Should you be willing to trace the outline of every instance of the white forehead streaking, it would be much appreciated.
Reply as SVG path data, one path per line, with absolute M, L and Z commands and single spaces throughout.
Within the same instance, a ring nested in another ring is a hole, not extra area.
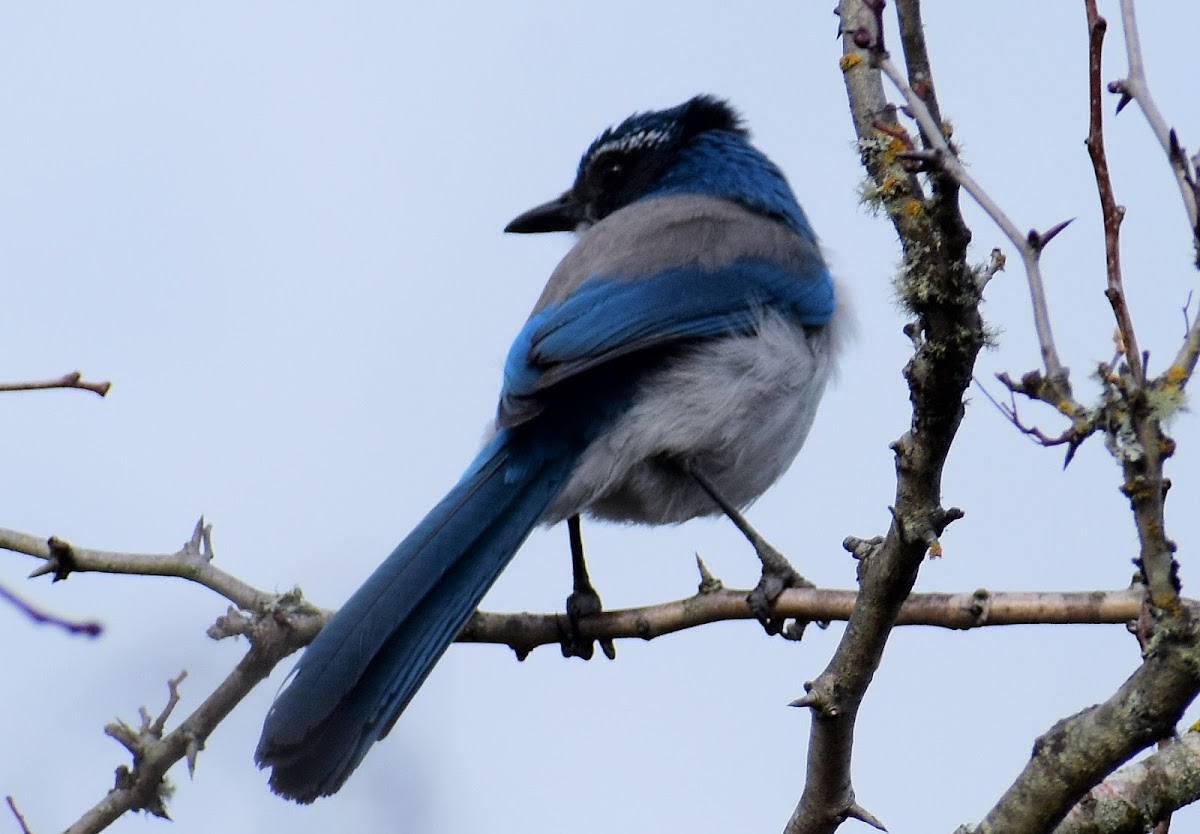
M 671 132 L 663 129 L 646 129 L 615 138 L 597 147 L 592 154 L 593 158 L 607 152 L 626 152 L 655 146 L 665 143 L 671 136 Z

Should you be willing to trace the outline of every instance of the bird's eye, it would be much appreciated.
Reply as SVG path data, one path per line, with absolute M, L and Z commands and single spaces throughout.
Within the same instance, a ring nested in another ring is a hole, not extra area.
M 626 162 L 621 158 L 613 156 L 599 158 L 594 167 L 594 179 L 601 188 L 608 189 L 615 187 L 623 180 L 627 172 Z

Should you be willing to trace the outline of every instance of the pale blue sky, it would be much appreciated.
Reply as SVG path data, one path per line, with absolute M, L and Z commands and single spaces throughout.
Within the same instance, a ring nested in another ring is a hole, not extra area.
M 884 531 L 894 487 L 889 444 L 908 424 L 901 368 L 910 352 L 890 283 L 897 257 L 892 229 L 857 206 L 858 166 L 838 68 L 831 3 L 519 4 L 107 3 L 37 2 L 0 6 L 0 265 L 6 294 L 0 378 L 50 377 L 75 368 L 115 383 L 107 400 L 72 391 L 5 396 L 4 526 L 106 549 L 174 550 L 206 514 L 222 567 L 267 590 L 301 585 L 317 604 L 337 606 L 460 474 L 493 408 L 503 354 L 569 238 L 503 236 L 505 222 L 568 185 L 579 154 L 602 128 L 635 110 L 672 105 L 700 91 L 729 96 L 790 179 L 857 307 L 861 329 L 796 466 L 751 512 L 751 519 L 818 584 L 851 588 L 855 569 L 839 542 Z M 454 646 L 392 733 L 338 796 L 301 809 L 271 795 L 250 757 L 281 670 L 211 737 L 192 780 L 177 766 L 172 831 L 559 831 L 780 831 L 801 790 L 809 718 L 785 706 L 824 665 L 842 629 L 812 630 L 800 645 L 769 639 L 747 622 L 618 647 L 618 662 L 565 660 L 545 647 L 521 665 L 501 647 Z M 1136 643 L 1117 626 L 948 632 L 899 629 L 862 710 L 854 775 L 860 800 L 897 832 L 944 831 L 980 818 L 1025 762 L 1034 738 L 1059 718 L 1107 696 L 1138 664 Z M 125 752 L 100 732 L 105 722 L 163 704 L 166 678 L 188 668 L 181 709 L 190 709 L 231 669 L 245 645 L 209 642 L 203 631 L 226 603 L 184 581 L 78 575 L 59 585 L 24 582 L 33 560 L 0 554 L 0 581 L 55 610 L 103 620 L 103 640 L 72 639 L 0 607 L 7 683 L 0 695 L 0 793 L 14 795 L 36 831 L 60 830 L 102 796 Z M 1080 4 L 925 4 L 941 103 L 974 172 L 1023 228 L 1080 218 L 1048 251 L 1044 263 L 1061 350 L 1079 385 L 1111 348 L 1094 183 L 1085 150 L 1085 29 Z M 968 511 L 945 537 L 946 557 L 923 568 L 919 590 L 1113 588 L 1127 583 L 1137 544 L 1113 463 L 1094 440 L 1064 474 L 1059 453 L 1035 448 L 975 393 L 945 477 L 945 501 Z M 1130 108 L 1107 133 L 1119 199 L 1126 204 L 1126 280 L 1142 343 L 1160 369 L 1183 335 L 1181 308 L 1196 283 L 1184 219 L 1169 172 L 1140 115 Z M 665 530 L 588 526 L 594 580 L 612 608 L 691 594 L 696 550 L 729 585 L 752 585 L 757 562 L 730 524 L 703 521 Z M 1200 147 L 1200 119 L 1178 32 L 1198 30 L 1200 7 L 1143 3 L 1141 21 L 1155 94 L 1186 142 Z M 570 587 L 564 532 L 536 533 L 486 600 L 488 609 L 557 611 Z M 1024 372 L 1037 362 L 1024 279 L 1015 265 L 990 285 L 985 313 L 1002 337 L 978 370 Z M 1189 591 L 1200 578 L 1188 563 L 1200 540 L 1197 420 L 1181 416 L 1168 519 Z M 1005 241 L 971 206 L 977 260 Z M 1112 2 L 1107 78 L 1125 66 Z M 129 817 L 114 832 L 166 831 L 167 822 Z M 1058 425 L 1031 405 L 1025 416 Z

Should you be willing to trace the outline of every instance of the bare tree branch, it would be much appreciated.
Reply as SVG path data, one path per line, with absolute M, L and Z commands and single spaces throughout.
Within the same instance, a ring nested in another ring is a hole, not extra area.
M 1153 755 L 1119 770 L 1089 792 L 1054 830 L 1052 834 L 1141 834 L 1169 817 L 1172 812 L 1200 799 L 1200 733 L 1192 731 L 1168 743 Z
M 1122 209 L 1116 204 L 1104 149 L 1099 93 L 1104 20 L 1088 0 L 1091 108 L 1088 141 L 1104 215 L 1109 298 L 1121 335 L 1120 350 L 1130 371 L 1104 377 L 1105 404 L 1087 413 L 1075 400 L 1054 340 L 1040 265 L 1040 252 L 1071 221 L 1023 234 L 964 168 L 944 128 L 923 33 L 919 0 L 897 0 L 906 71 L 902 74 L 883 47 L 882 0 L 842 0 L 843 68 L 859 143 L 875 197 L 887 210 L 905 248 L 901 293 L 917 321 L 907 327 L 915 352 L 905 369 L 914 407 L 910 429 L 893 444 L 898 478 L 893 520 L 886 536 L 846 542 L 860 560 L 859 591 L 805 588 L 786 590 L 774 610 L 803 624 L 847 620 L 846 631 L 831 662 L 794 704 L 812 710 L 806 785 L 786 832 L 833 832 L 847 817 L 884 827 L 855 797 L 849 770 L 857 712 L 895 625 L 918 624 L 960 629 L 1019 623 L 1119 623 L 1143 617 L 1156 627 L 1143 643 L 1143 664 L 1109 700 L 1058 723 L 1039 739 L 1028 766 L 976 830 L 980 832 L 1039 832 L 1096 831 L 1111 818 L 1105 804 L 1116 796 L 1133 806 L 1129 826 L 1155 822 L 1200 793 L 1186 774 L 1199 760 L 1193 734 L 1086 791 L 1133 754 L 1171 731 L 1200 686 L 1200 639 L 1194 602 L 1181 598 L 1171 542 L 1165 533 L 1163 464 L 1175 448 L 1161 428 L 1162 408 L 1145 395 L 1183 392 L 1200 358 L 1200 314 L 1191 322 L 1175 362 L 1160 378 L 1149 381 L 1124 294 L 1119 243 Z M 940 555 L 940 536 L 963 512 L 942 506 L 941 471 L 963 415 L 963 398 L 984 333 L 978 307 L 986 280 L 1004 265 L 1000 254 L 986 271 L 968 269 L 964 254 L 970 238 L 956 200 L 960 185 L 977 200 L 1023 255 L 1045 375 L 1033 373 L 1008 387 L 1044 400 L 1072 419 L 1072 428 L 1056 437 L 1021 424 L 1014 405 L 1006 411 L 1016 426 L 1045 445 L 1071 444 L 1102 426 L 1119 461 L 1138 530 L 1146 589 L 1075 593 L 910 594 L 925 553 Z M 294 594 L 269 595 L 214 566 L 210 529 L 201 518 L 188 542 L 176 553 L 138 554 L 81 549 L 59 538 L 40 539 L 0 528 L 0 546 L 45 560 L 34 574 L 66 579 L 73 571 L 179 576 L 211 589 L 236 605 L 208 631 L 214 639 L 243 634 L 251 648 L 226 680 L 172 731 L 167 727 L 182 698 L 182 674 L 168 682 L 168 704 L 154 717 L 143 707 L 137 727 L 118 721 L 105 730 L 132 754 L 132 765 L 119 768 L 115 788 L 67 831 L 98 832 L 132 809 L 166 816 L 167 770 L 183 758 L 193 770 L 209 734 L 280 660 L 312 640 L 329 615 Z M 649 638 L 721 620 L 754 619 L 743 590 L 726 589 L 702 567 L 700 591 L 684 599 L 583 617 L 574 628 L 580 638 Z M 1146 83 L 1132 0 L 1121 0 L 1130 68 L 1128 77 L 1109 86 L 1126 101 L 1137 100 L 1169 158 L 1200 253 L 1195 167 L 1155 106 Z M 522 658 L 536 646 L 562 643 L 567 626 L 565 615 L 476 613 L 457 639 L 508 645 Z M 52 381 L 0 384 L 0 391 L 79 388 L 104 396 L 110 383 L 89 383 L 76 372 Z M 880 71 L 897 87 L 919 129 L 919 150 L 884 96 Z M 30 831 L 10 796 L 9 804 L 24 832 Z
M 106 796 L 66 830 L 71 834 L 101 831 L 126 812 L 136 809 L 167 817 L 167 770 L 183 759 L 192 771 L 209 735 L 228 714 L 282 659 L 313 640 L 329 614 L 302 600 L 297 592 L 276 597 L 253 588 L 211 565 L 210 528 L 201 521 L 187 544 L 174 554 L 134 554 L 77 548 L 53 537 L 48 540 L 0 528 L 0 547 L 44 559 L 57 576 L 79 571 L 178 576 L 203 585 L 255 614 L 249 617 L 233 607 L 208 630 L 214 640 L 241 634 L 249 639 L 252 647 L 226 680 L 171 732 L 166 732 L 168 720 L 181 699 L 182 674 L 168 682 L 169 700 L 156 718 L 141 708 L 139 726 L 114 721 L 105 731 L 130 751 L 133 765 L 118 767 L 116 783 Z M 912 595 L 894 616 L 897 625 L 930 625 L 956 629 L 1031 623 L 1121 623 L 1137 618 L 1143 592 L 1136 589 L 1101 592 L 988 592 Z M 754 620 L 745 590 L 727 589 L 704 568 L 698 593 L 690 598 L 634 609 L 606 611 L 580 619 L 577 632 L 584 637 L 648 639 L 712 622 L 737 619 Z M 563 614 L 500 614 L 477 612 L 458 640 L 509 645 L 522 657 L 536 646 L 560 643 L 566 623 Z M 776 613 L 805 622 L 825 622 L 852 618 L 858 604 L 856 592 L 799 588 L 786 590 L 776 603 Z M 842 809 L 846 815 L 877 823 L 867 810 L 852 802 Z M 873 543 L 849 540 L 846 548 L 861 554 L 871 550 Z
M 22 834 L 32 834 L 31 830 L 28 825 L 26 820 L 17 807 L 13 796 L 6 796 L 6 802 L 17 821 Z
M 59 537 L 42 538 L 0 527 L 0 548 L 37 557 L 44 560 L 44 564 L 34 571 L 31 576 L 51 574 L 55 581 L 65 579 L 73 572 L 93 572 L 155 576 L 173 576 L 188 579 L 214 591 L 244 610 L 258 612 L 268 611 L 275 603 L 278 596 L 259 591 L 212 564 L 211 529 L 202 518 L 197 522 L 192 537 L 175 553 L 145 554 L 103 551 L 75 547 Z
M 1140 590 L 1064 592 L 1011 592 L 980 590 L 974 592 L 913 594 L 903 603 L 895 620 L 897 626 L 920 625 L 959 630 L 993 626 L 1031 624 L 1124 623 L 1137 618 L 1143 594 Z M 585 639 L 612 639 L 635 638 L 647 640 L 714 622 L 755 619 L 746 601 L 747 590 L 723 588 L 700 592 L 693 597 L 636 608 L 609 610 L 580 619 L 577 632 Z M 457 638 L 461 642 L 495 643 L 510 646 L 522 659 L 536 646 L 560 644 L 568 626 L 565 614 L 495 613 L 478 611 Z M 774 613 L 804 623 L 825 623 L 850 619 L 859 595 L 851 590 L 797 588 L 784 590 L 774 606 Z
M 1163 462 L 1173 454 L 1174 444 L 1162 430 L 1164 394 L 1171 393 L 1172 370 L 1150 383 L 1160 401 L 1156 406 L 1133 378 L 1131 373 L 1101 373 L 1105 396 L 1098 418 L 1103 421 L 1110 451 L 1123 468 L 1123 490 L 1130 501 L 1140 542 L 1139 564 L 1146 582 L 1148 600 L 1147 623 L 1153 625 L 1153 633 L 1144 643 L 1142 664 L 1110 699 L 1059 722 L 1037 740 L 1031 761 L 975 830 L 979 834 L 1046 831 L 1062 821 L 1070 809 L 1100 780 L 1148 745 L 1172 734 L 1176 723 L 1200 689 L 1200 633 L 1194 612 L 1180 602 L 1173 543 L 1166 536 L 1164 501 L 1169 484 L 1163 476 Z M 1094 81 L 1103 25 L 1093 5 L 1085 0 L 1089 29 L 1089 63 Z M 1131 75 L 1136 75 L 1136 94 L 1148 96 L 1140 70 L 1140 46 L 1130 46 Z M 1136 42 L 1132 3 L 1123 1 L 1127 36 Z M 1112 213 L 1106 213 L 1106 243 L 1116 246 Z M 1103 195 L 1104 169 L 1097 163 L 1096 170 Z M 1113 262 L 1109 261 L 1109 290 L 1113 289 Z M 1094 119 L 1092 137 L 1099 138 Z
M 1200 685 L 1200 655 L 1195 648 L 1195 633 L 1165 635 L 1161 630 L 1151 652 L 1130 679 L 1108 700 L 1061 721 L 1035 742 L 1033 755 L 1026 768 L 974 831 L 978 834 L 1033 834 L 1051 830 L 1086 793 L 1114 768 L 1171 731 Z
M 8 392 L 53 389 L 78 389 L 90 391 L 102 397 L 106 395 L 111 387 L 111 382 L 107 381 L 99 382 L 92 382 L 83 380 L 81 372 L 74 371 L 55 379 L 35 381 L 0 383 L 0 392 Z
M 1114 312 L 1122 342 L 1121 346 L 1135 386 L 1140 387 L 1146 382 L 1141 356 L 1123 286 L 1120 257 L 1120 227 L 1124 217 L 1124 209 L 1117 205 L 1109 171 L 1103 132 L 1102 71 L 1103 40 L 1107 29 L 1107 21 L 1099 15 L 1095 0 L 1085 0 L 1089 34 L 1089 129 L 1085 144 L 1092 162 L 1102 210 L 1108 282 L 1106 293 Z
M 914 594 L 904 602 L 897 616 L 896 625 L 924 625 L 960 630 L 992 626 L 1032 624 L 1121 624 L 1138 618 L 1143 591 L 1136 589 L 1057 592 L 975 590 L 971 592 Z M 139 554 L 72 547 L 51 536 L 77 558 L 68 570 L 156 576 L 177 576 L 201 584 L 233 602 L 241 610 L 289 621 L 300 631 L 315 634 L 331 613 L 303 600 L 298 591 L 276 596 L 252 587 L 207 562 L 197 571 L 189 544 L 176 553 Z M 715 622 L 756 619 L 747 602 L 748 590 L 726 588 L 702 563 L 699 590 L 694 596 L 635 608 L 607 610 L 579 619 L 578 632 L 582 638 L 648 639 Z M 560 644 L 567 626 L 565 613 L 504 613 L 477 611 L 457 638 L 459 642 L 505 644 L 522 656 L 538 646 Z M 849 620 L 859 593 L 849 589 L 785 588 L 775 605 L 777 615 L 807 624 Z M 0 527 L 0 548 L 54 561 L 44 539 Z M 214 634 L 217 638 L 244 633 L 244 626 Z M 846 542 L 847 549 L 854 549 L 858 539 Z M 1187 600 L 1186 604 L 1200 609 L 1200 603 Z M 297 636 L 300 647 L 308 642 Z M 865 542 L 867 553 L 874 543 Z
M 938 537 L 961 512 L 942 508 L 940 482 L 944 462 L 963 415 L 963 397 L 985 337 L 979 310 L 980 286 L 964 259 L 970 235 L 962 221 L 952 187 L 928 200 L 904 156 L 912 146 L 884 95 L 879 73 L 872 69 L 873 55 L 882 50 L 883 31 L 879 0 L 843 0 L 839 6 L 843 38 L 842 67 L 863 162 L 871 178 L 872 189 L 898 232 L 905 251 L 900 293 L 918 321 L 909 329 L 916 349 L 905 370 L 914 410 L 909 430 L 893 444 L 898 479 L 893 524 L 878 545 L 862 552 L 859 595 L 844 634 L 828 666 L 807 687 L 807 694 L 795 702 L 812 710 L 812 720 L 804 790 L 786 828 L 787 834 L 829 834 L 849 816 L 874 821 L 855 797 L 850 774 L 855 723 L 862 699 L 879 663 L 889 635 L 912 588 L 927 550 L 940 548 Z M 916 0 L 905 0 L 904 39 L 917 60 L 926 61 L 919 28 L 920 12 Z M 921 123 L 928 142 L 944 142 L 940 124 Z M 933 85 L 931 72 L 922 83 Z
M 117 722 L 105 730 L 129 749 L 133 757 L 132 767 L 122 766 L 117 769 L 116 782 L 108 794 L 66 829 L 66 834 L 95 834 L 131 810 L 145 811 L 163 817 L 167 816 L 165 801 L 171 790 L 165 778 L 169 768 L 182 759 L 187 759 L 192 768 L 209 735 L 243 698 L 268 675 L 279 661 L 313 639 L 321 626 L 321 618 L 310 618 L 306 624 L 298 626 L 303 619 L 293 615 L 276 617 L 269 614 L 249 619 L 232 610 L 209 631 L 212 636 L 242 634 L 250 640 L 251 648 L 225 680 L 188 716 L 172 731 L 164 734 L 165 724 L 177 697 L 178 677 L 171 684 L 171 700 L 157 719 L 152 720 L 144 709 L 140 730 Z
M 1042 397 L 1068 416 L 1073 416 L 1080 410 L 1071 395 L 1067 368 L 1063 366 L 1055 345 L 1040 267 L 1041 251 L 1069 220 L 1044 232 L 1022 233 L 991 196 L 967 171 L 946 139 L 939 122 L 934 117 L 922 98 L 907 82 L 880 44 L 871 49 L 872 62 L 893 84 L 905 99 L 907 111 L 917 123 L 931 150 L 908 154 L 909 158 L 927 162 L 936 169 L 944 171 L 963 187 L 1009 238 L 1021 255 L 1029 286 L 1036 330 L 1046 371 L 1046 382 L 1050 390 Z M 919 10 L 913 15 L 914 23 L 919 22 Z
M 1148 84 L 1137 25 L 1134 0 L 1121 0 L 1121 10 L 1128 65 L 1127 77 L 1109 84 L 1109 91 L 1121 94 L 1118 112 L 1131 100 L 1137 103 L 1168 158 L 1177 182 L 1193 236 L 1193 242 L 1200 254 L 1200 219 L 1197 208 L 1197 187 L 1194 170 L 1182 149 L 1173 129 L 1168 126 L 1152 95 Z

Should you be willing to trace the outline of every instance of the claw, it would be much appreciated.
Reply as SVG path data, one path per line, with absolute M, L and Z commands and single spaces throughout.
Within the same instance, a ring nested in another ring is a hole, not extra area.
M 774 603 L 785 589 L 796 587 L 812 587 L 812 583 L 799 574 L 778 550 L 756 534 L 756 540 L 751 541 L 764 568 L 759 581 L 747 598 L 747 602 L 752 612 L 763 626 L 768 635 L 782 634 L 790 639 L 799 639 L 791 629 L 785 630 L 785 618 L 773 613 Z

